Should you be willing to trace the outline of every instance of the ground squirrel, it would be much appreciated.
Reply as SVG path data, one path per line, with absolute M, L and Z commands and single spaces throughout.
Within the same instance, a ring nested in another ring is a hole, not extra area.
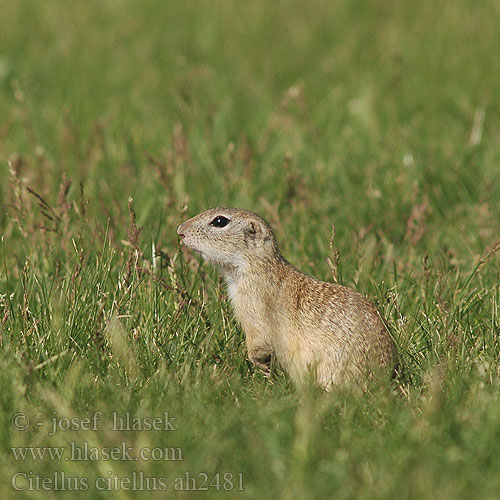
M 224 277 L 235 314 L 245 333 L 249 359 L 268 375 L 272 355 L 297 385 L 311 373 L 317 383 L 328 390 L 344 381 L 364 383 L 377 367 L 387 374 L 394 370 L 396 360 L 394 344 L 378 312 L 370 301 L 358 292 L 344 286 L 323 282 L 299 272 L 281 254 L 271 227 L 258 215 L 249 211 L 224 206 L 207 210 L 181 224 L 177 231 L 183 243 L 216 266 Z

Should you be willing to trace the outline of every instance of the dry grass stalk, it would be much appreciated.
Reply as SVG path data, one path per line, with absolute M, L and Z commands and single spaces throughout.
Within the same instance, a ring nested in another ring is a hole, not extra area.
M 335 247 L 335 240 L 336 232 L 334 223 L 332 225 L 331 237 L 329 241 L 329 246 L 332 257 L 333 258 L 327 257 L 327 262 L 331 270 L 334 283 L 338 283 L 338 268 L 340 260 L 340 253 L 339 249 Z

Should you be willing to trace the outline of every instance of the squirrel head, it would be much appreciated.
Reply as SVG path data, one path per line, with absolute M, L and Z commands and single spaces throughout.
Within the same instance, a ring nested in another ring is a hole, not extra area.
M 274 234 L 270 226 L 258 215 L 252 212 L 240 209 L 225 207 L 217 207 L 205 211 L 179 225 L 177 232 L 184 244 L 193 250 L 201 254 L 203 258 L 225 271 L 240 271 L 259 262 L 267 261 L 275 258 L 280 255 Z

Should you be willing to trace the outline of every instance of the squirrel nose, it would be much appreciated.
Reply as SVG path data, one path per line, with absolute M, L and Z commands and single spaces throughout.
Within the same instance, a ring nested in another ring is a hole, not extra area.
M 179 225 L 177 229 L 177 233 L 182 240 L 185 236 L 184 232 L 183 234 L 182 231 L 182 225 L 183 224 Z

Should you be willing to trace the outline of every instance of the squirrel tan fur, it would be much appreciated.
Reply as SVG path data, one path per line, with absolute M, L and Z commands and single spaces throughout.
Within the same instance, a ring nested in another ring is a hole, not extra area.
M 389 375 L 394 369 L 396 360 L 394 344 L 378 312 L 368 299 L 356 291 L 341 285 L 322 282 L 295 269 L 281 254 L 271 227 L 258 215 L 249 211 L 219 206 L 205 211 L 179 225 L 177 231 L 184 244 L 216 266 L 226 281 L 234 312 L 245 333 L 249 359 L 268 375 L 273 356 L 295 383 L 300 384 L 311 373 L 318 385 L 328 389 L 345 382 L 365 383 L 376 372 Z

